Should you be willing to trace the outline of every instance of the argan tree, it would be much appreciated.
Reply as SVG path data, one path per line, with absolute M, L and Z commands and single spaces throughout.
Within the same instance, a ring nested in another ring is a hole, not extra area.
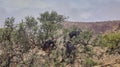
M 48 12 L 48 11 L 44 12 L 44 13 L 40 14 L 40 17 L 38 17 L 38 19 L 41 24 L 40 26 L 40 29 L 38 34 L 40 35 L 38 36 L 40 41 L 41 40 L 42 42 L 48 39 L 51 38 L 51 39 L 54 39 L 56 35 L 58 32 L 57 31 L 63 27 L 61 27 L 61 23 L 65 20 L 65 17 L 63 15 L 59 15 L 57 12 L 53 11 L 52 12 Z M 41 40 L 42 39 L 42 40 Z
M 3 34 L 3 39 L 6 40 L 11 41 L 11 35 L 13 31 L 14 27 L 13 26 L 14 20 L 13 16 L 12 18 L 7 18 L 5 21 L 4 29 L 5 27 Z
M 25 29 L 27 30 L 25 30 L 27 34 L 29 40 L 28 40 L 30 45 L 32 46 L 32 47 L 36 45 L 37 34 L 38 30 L 37 32 L 38 28 L 38 25 L 37 27 L 38 23 L 37 20 L 33 17 L 31 16 L 27 16 L 29 17 L 26 17 L 24 22 L 25 24 Z
M 14 29 L 14 20 L 16 20 L 12 17 L 10 18 L 5 19 L 5 22 L 4 27 L 1 32 L 2 32 L 2 37 L 1 35 L 2 39 L 2 44 L 1 42 L 2 46 L 1 44 L 3 51 L 3 52 L 1 56 L 3 56 L 0 60 L 1 60 L 1 64 L 3 67 L 10 66 L 10 63 L 12 62 L 10 62 L 12 58 L 13 52 L 13 38 L 12 40 L 13 34 L 12 36 Z M 5 55 L 5 56 L 4 57 L 4 55 Z

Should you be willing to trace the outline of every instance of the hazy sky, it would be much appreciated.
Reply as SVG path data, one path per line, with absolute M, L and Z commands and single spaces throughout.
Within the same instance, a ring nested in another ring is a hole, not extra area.
M 45 11 L 56 11 L 61 14 L 67 16 L 69 16 L 69 19 L 67 20 L 74 21 L 99 21 L 116 20 L 120 20 L 120 0 L 0 0 L 0 25 L 2 25 L 5 18 L 8 17 L 15 17 L 17 21 L 25 17 L 26 16 L 30 15 L 35 16 L 39 16 L 39 14 L 44 12 Z

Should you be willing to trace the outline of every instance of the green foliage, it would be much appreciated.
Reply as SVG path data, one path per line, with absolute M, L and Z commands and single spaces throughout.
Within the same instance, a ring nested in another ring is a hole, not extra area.
M 25 23 L 26 31 L 29 36 L 33 36 L 36 35 L 38 27 L 37 28 L 38 23 L 36 19 L 34 17 L 30 16 L 28 16 L 27 18 L 26 16 L 24 23 Z
M 15 32 L 14 40 L 17 45 L 21 45 L 22 46 L 21 50 L 22 48 L 25 53 L 30 47 L 28 36 L 26 31 L 25 24 L 23 22 L 19 24 L 18 28 Z
M 11 28 L 9 29 L 13 28 L 13 24 L 15 19 L 12 17 L 11 18 L 7 18 L 5 21 L 5 26 L 4 24 L 5 28 Z
M 4 51 L 5 49 L 5 51 L 3 55 L 5 54 L 7 57 L 6 56 L 4 61 L 1 61 L 4 63 L 0 64 L 4 66 L 3 67 L 9 66 L 11 62 L 10 63 L 11 57 L 10 55 L 14 54 L 13 53 L 13 43 L 12 38 L 13 40 L 12 36 L 13 38 L 14 24 L 14 20 L 16 20 L 12 17 L 10 18 L 6 18 L 5 21 L 4 27 L 5 28 L 1 29 L 1 32 L 2 42 L 0 42 L 0 48 L 1 46 Z M 4 59 L 4 58 L 3 57 L 3 59 Z
M 64 16 L 56 14 L 58 13 L 54 11 L 53 10 L 50 14 L 47 10 L 47 12 L 44 12 L 43 15 L 42 13 L 38 19 L 42 24 L 41 25 L 41 30 L 44 35 L 45 33 L 45 39 L 52 38 L 54 37 L 57 32 L 57 30 L 61 28 L 61 24 L 59 23 L 63 22 L 65 18 L 64 17 Z
M 114 32 L 116 33 L 111 33 L 104 35 L 103 34 L 101 47 L 107 47 L 109 49 L 105 52 L 108 52 L 110 54 L 117 54 L 115 53 L 120 54 L 120 48 L 119 50 L 120 46 L 120 32 Z
M 63 15 L 59 15 L 57 12 L 53 11 L 50 13 L 47 11 L 43 13 L 40 15 L 40 18 L 38 18 L 42 23 L 47 22 L 54 23 L 63 22 L 65 18 Z
M 85 67 L 91 67 L 97 65 L 96 61 L 95 63 L 91 58 L 86 58 L 85 61 Z
M 5 25 L 4 26 L 5 28 L 3 32 L 3 36 L 2 34 L 4 40 L 9 40 L 10 41 L 11 40 L 11 36 L 14 29 L 14 23 L 13 25 L 14 21 L 14 18 L 13 17 L 11 18 L 7 18 L 5 21 Z
M 80 36 L 80 40 L 86 43 L 87 45 L 92 37 L 93 33 L 92 31 L 91 31 L 85 31 L 81 33 Z
M 30 16 L 29 16 L 25 18 L 26 27 L 30 29 L 34 28 L 38 23 L 34 17 Z
M 9 18 L 5 19 L 4 29 L 3 27 L 1 34 L 2 34 L 1 38 L 2 36 L 2 44 L 3 42 L 2 47 L 3 48 L 7 50 L 10 51 L 12 50 L 13 41 L 12 40 L 12 34 L 14 30 L 14 18 L 12 17 L 13 18 Z
M 96 35 L 92 41 L 93 46 L 100 46 L 102 43 L 102 36 L 100 35 Z
M 103 45 L 101 45 L 109 48 L 120 46 L 120 32 L 115 32 L 117 33 L 110 33 L 106 35 L 104 35 L 102 41 L 103 39 Z
M 5 28 L 0 28 L 0 44 L 2 41 L 2 37 L 4 29 Z

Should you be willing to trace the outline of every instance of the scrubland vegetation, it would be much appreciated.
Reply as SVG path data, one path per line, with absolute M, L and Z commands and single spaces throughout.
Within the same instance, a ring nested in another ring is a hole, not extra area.
M 60 23 L 64 23 L 67 18 L 65 16 L 61 15 L 54 11 L 50 12 L 45 12 L 41 14 L 40 15 L 38 18 L 35 18 L 31 16 L 28 16 L 23 19 L 17 24 L 15 24 L 15 18 L 11 17 L 12 18 L 6 18 L 3 28 L 0 28 L 0 67 L 92 67 L 96 66 L 101 67 L 113 66 L 118 64 L 119 67 L 120 63 L 120 33 L 119 29 L 113 32 L 104 34 L 94 34 L 94 32 L 90 30 L 85 29 L 81 29 L 73 26 L 72 28 L 64 28 L 64 26 Z M 109 57 L 111 58 L 113 62 L 112 63 L 108 63 L 104 62 L 105 58 L 107 58 Z M 79 33 L 76 34 L 75 32 L 70 35 L 69 34 L 74 31 L 78 31 Z M 74 37 L 69 37 L 72 36 Z

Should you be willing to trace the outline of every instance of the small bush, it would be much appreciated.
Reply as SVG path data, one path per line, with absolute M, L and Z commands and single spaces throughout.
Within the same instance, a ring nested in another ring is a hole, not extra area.
M 95 63 L 91 58 L 86 58 L 85 61 L 85 67 L 91 67 L 97 65 L 96 61 Z
M 108 49 L 108 51 L 106 52 L 112 53 L 110 52 L 115 53 L 116 53 L 116 50 L 119 50 L 120 44 L 120 32 L 114 32 L 116 33 L 111 33 L 104 35 L 103 34 L 101 47 L 107 47 Z

